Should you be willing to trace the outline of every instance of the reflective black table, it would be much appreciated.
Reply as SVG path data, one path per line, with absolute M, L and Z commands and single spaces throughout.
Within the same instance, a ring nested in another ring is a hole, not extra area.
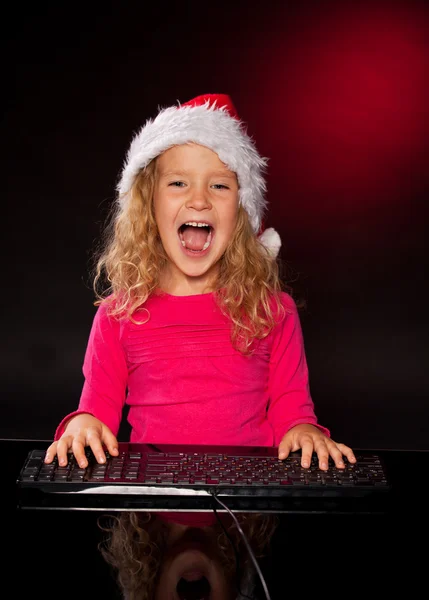
M 290 594 L 300 593 L 304 598 L 323 590 L 328 594 L 348 596 L 354 592 L 370 597 L 395 592 L 410 597 L 417 596 L 420 589 L 425 587 L 427 554 L 426 548 L 429 531 L 428 502 L 427 493 L 429 451 L 389 450 L 373 449 L 383 458 L 393 487 L 384 506 L 365 506 L 361 512 L 358 505 L 351 511 L 340 513 L 325 504 L 314 511 L 297 509 L 289 514 L 280 515 L 265 556 L 259 562 L 271 599 L 286 599 Z M 2 573 L 3 597 L 27 598 L 35 594 L 47 600 L 53 598 L 105 599 L 122 597 L 111 570 L 101 556 L 98 547 L 102 536 L 98 523 L 100 515 L 90 511 L 19 510 L 17 506 L 15 481 L 24 460 L 31 449 L 48 447 L 50 441 L 3 439 L 0 443 L 4 465 L 1 499 L 3 518 L 3 545 L 4 556 Z M 263 586 L 259 584 L 255 590 L 258 600 L 265 598 Z

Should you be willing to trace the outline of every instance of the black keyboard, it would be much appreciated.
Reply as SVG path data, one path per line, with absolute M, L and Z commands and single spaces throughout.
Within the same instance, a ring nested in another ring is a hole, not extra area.
M 285 460 L 278 460 L 276 448 L 176 446 L 159 446 L 125 443 L 120 443 L 118 457 L 107 455 L 106 464 L 98 464 L 90 449 L 85 450 L 89 464 L 85 469 L 80 468 L 71 453 L 66 467 L 60 467 L 56 459 L 49 465 L 44 463 L 45 450 L 34 449 L 28 454 L 17 480 L 18 504 L 21 508 L 84 508 L 90 510 L 108 509 L 115 510 L 209 510 L 213 505 L 213 493 L 234 508 L 245 510 L 282 510 L 290 499 L 360 498 L 377 495 L 391 488 L 381 457 L 373 453 L 358 454 L 356 464 L 345 462 L 345 469 L 337 469 L 331 459 L 328 471 L 320 471 L 315 454 L 309 469 L 301 467 L 301 453 L 293 453 Z

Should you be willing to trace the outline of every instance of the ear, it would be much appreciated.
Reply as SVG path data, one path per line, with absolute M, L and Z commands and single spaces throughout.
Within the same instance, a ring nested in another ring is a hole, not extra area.
M 259 240 L 263 245 L 269 251 L 273 258 L 277 258 L 281 245 L 281 240 L 279 235 L 277 231 L 272 228 L 268 228 L 263 231 L 258 237 Z

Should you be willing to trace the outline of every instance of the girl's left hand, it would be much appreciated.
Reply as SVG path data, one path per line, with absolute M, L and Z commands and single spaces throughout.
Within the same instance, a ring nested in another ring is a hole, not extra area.
M 328 458 L 331 456 L 337 468 L 345 468 L 343 457 L 345 455 L 350 463 L 355 463 L 356 459 L 352 450 L 348 447 L 341 443 L 337 443 L 325 435 L 316 427 L 310 424 L 299 424 L 289 430 L 282 439 L 279 445 L 278 452 L 279 459 L 283 460 L 292 452 L 302 449 L 301 464 L 303 468 L 310 468 L 313 451 L 317 454 L 319 462 L 319 468 L 323 470 L 328 470 Z

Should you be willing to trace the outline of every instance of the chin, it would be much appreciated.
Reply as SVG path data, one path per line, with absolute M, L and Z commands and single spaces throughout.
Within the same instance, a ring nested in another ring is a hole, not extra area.
M 218 260 L 209 263 L 197 264 L 177 264 L 177 266 L 184 275 L 189 278 L 207 278 L 214 274 L 214 272 L 218 270 Z

